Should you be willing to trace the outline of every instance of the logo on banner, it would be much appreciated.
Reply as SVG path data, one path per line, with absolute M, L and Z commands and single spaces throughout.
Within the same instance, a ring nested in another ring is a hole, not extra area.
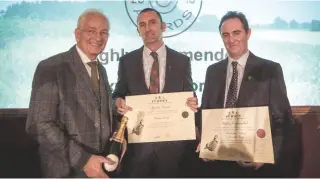
M 167 26 L 166 30 L 164 33 L 164 37 L 172 37 L 180 34 L 184 32 L 190 28 L 194 23 L 198 17 L 200 13 L 202 5 L 202 0 L 129 0 L 131 1 L 126 0 L 125 3 L 126 10 L 129 17 L 134 25 L 137 26 L 137 17 L 140 11 L 146 8 L 152 8 L 158 11 L 161 15 L 163 20 Z

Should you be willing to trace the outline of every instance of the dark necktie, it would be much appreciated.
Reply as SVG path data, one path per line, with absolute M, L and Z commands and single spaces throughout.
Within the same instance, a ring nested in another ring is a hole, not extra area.
M 150 93 L 157 94 L 155 93 L 159 93 L 159 67 L 158 54 L 155 52 L 151 52 L 151 54 L 150 54 L 153 58 L 154 60 L 151 71 L 150 78 L 150 84 L 149 89 Z
M 91 79 L 93 83 L 95 90 L 99 91 L 99 85 L 100 87 L 99 83 L 98 74 L 97 62 L 95 61 L 90 62 L 86 63 L 90 66 L 91 70 Z
M 229 87 L 227 97 L 226 103 L 225 107 L 228 108 L 232 108 L 236 107 L 237 98 L 238 82 L 237 84 L 238 78 L 238 73 L 237 68 L 238 62 L 233 61 L 232 63 L 233 71 L 232 78 Z

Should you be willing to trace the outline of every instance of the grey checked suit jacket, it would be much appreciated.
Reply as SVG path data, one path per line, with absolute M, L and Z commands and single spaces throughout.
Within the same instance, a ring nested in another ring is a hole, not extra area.
M 40 62 L 37 67 L 34 76 L 32 87 L 32 91 L 26 128 L 27 132 L 36 139 L 39 144 L 39 148 L 42 170 L 44 177 L 71 177 L 82 169 L 92 154 L 104 154 L 112 131 L 112 110 L 111 91 L 105 69 L 99 62 L 98 65 L 100 76 L 100 94 L 93 89 L 93 84 L 77 51 L 75 45 L 68 51 L 54 56 Z

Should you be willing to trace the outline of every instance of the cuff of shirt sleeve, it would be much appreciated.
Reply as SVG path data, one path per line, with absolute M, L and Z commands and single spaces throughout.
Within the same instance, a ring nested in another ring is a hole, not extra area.
M 83 170 L 85 165 L 86 165 L 88 161 L 92 155 L 92 154 L 89 153 L 85 151 L 83 151 L 81 156 L 79 160 L 79 166 L 80 170 Z

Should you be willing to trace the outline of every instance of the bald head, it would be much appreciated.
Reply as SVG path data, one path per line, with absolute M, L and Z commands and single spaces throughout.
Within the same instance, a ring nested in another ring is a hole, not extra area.
M 109 20 L 104 14 L 103 12 L 97 9 L 89 9 L 85 11 L 79 16 L 77 24 L 77 28 L 82 28 L 84 23 L 87 21 L 85 20 L 89 18 L 87 17 L 94 16 L 99 16 L 103 18 L 104 18 L 107 23 L 107 27 L 108 31 L 110 29 L 110 25 Z

